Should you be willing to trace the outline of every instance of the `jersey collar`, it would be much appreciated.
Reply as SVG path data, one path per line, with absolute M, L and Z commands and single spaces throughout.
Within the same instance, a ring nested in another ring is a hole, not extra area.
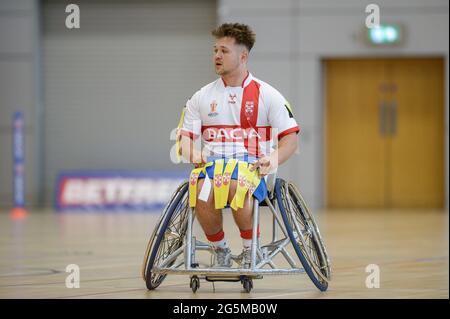
M 241 85 L 242 88 L 244 88 L 249 85 L 253 78 L 252 74 L 248 71 L 247 70 L 247 75 L 244 79 Z M 224 79 L 221 76 L 221 82 L 224 88 L 228 87 Z

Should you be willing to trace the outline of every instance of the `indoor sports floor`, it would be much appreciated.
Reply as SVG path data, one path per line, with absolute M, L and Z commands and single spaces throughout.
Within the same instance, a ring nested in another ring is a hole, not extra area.
M 194 294 L 189 287 L 189 277 L 185 275 L 169 275 L 159 288 L 153 291 L 148 291 L 141 276 L 141 265 L 149 237 L 158 217 L 158 213 L 56 213 L 52 211 L 31 211 L 25 220 L 12 220 L 6 210 L 0 214 L 0 298 L 449 298 L 449 278 L 448 211 L 342 210 L 338 211 L 317 211 L 315 215 L 332 263 L 333 277 L 327 292 L 320 292 L 305 274 L 282 276 L 266 276 L 260 280 L 254 280 L 254 288 L 249 294 L 244 292 L 240 283 L 217 282 L 213 284 L 203 280 L 198 291 Z M 239 253 L 241 246 L 239 234 L 232 221 L 230 214 L 226 214 L 224 230 L 235 254 Z M 80 266 L 80 288 L 66 288 L 66 267 L 69 263 Z M 380 288 L 366 288 L 366 267 L 370 264 L 377 264 L 380 270 Z M 271 220 L 267 211 L 263 209 L 261 216 L 261 232 L 266 235 L 271 229 Z

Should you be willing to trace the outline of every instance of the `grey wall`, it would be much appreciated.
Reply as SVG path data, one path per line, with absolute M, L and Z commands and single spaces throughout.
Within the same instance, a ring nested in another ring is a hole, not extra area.
M 381 22 L 401 22 L 407 27 L 407 37 L 403 46 L 386 49 L 374 49 L 366 46 L 357 37 L 364 25 L 366 5 L 374 1 L 346 0 L 275 0 L 219 0 L 216 8 L 216 1 L 203 0 L 145 1 L 73 1 L 81 7 L 81 30 L 69 30 L 64 27 L 66 1 L 0 0 L 0 206 L 9 206 L 11 202 L 11 118 L 13 110 L 21 108 L 26 115 L 27 197 L 29 203 L 35 204 L 45 197 L 47 205 L 52 198 L 56 173 L 63 169 L 105 168 L 156 169 L 174 168 L 167 155 L 171 145 L 168 134 L 177 123 L 181 107 L 194 91 L 215 78 L 210 64 L 211 42 L 209 32 L 216 24 L 227 21 L 237 21 L 252 24 L 257 34 L 257 42 L 251 56 L 250 68 L 254 75 L 272 84 L 290 100 L 302 129 L 300 152 L 281 169 L 281 175 L 289 176 L 299 185 L 306 200 L 314 207 L 322 207 L 325 197 L 324 189 L 323 84 L 323 59 L 330 57 L 371 56 L 444 56 L 446 63 L 446 162 L 447 197 L 448 184 L 448 0 L 419 0 L 375 1 L 381 6 Z M 43 23 L 39 31 L 39 16 Z
M 323 59 L 331 57 L 378 56 L 443 56 L 446 62 L 446 101 L 445 105 L 446 123 L 446 188 L 448 208 L 448 58 L 449 1 L 444 0 L 422 0 L 372 1 L 350 0 L 337 1 L 333 0 L 288 0 L 270 1 L 252 0 L 248 1 L 228 0 L 219 0 L 219 22 L 237 21 L 250 24 L 256 30 L 257 40 L 251 58 L 250 66 L 254 75 L 270 83 L 282 92 L 291 102 L 294 109 L 294 113 L 302 128 L 300 139 L 300 153 L 284 165 L 280 170 L 280 174 L 293 179 L 299 187 L 310 206 L 321 207 L 325 203 L 324 182 L 324 111 L 323 64 Z M 377 3 L 381 10 L 381 23 L 402 23 L 406 28 L 406 40 L 402 46 L 389 48 L 373 48 L 366 46 L 359 36 L 364 27 L 366 17 L 365 8 L 368 3 Z
M 182 108 L 187 100 L 199 88 L 214 79 L 211 56 L 212 44 L 210 33 L 216 22 L 216 5 L 214 1 L 203 0 L 149 1 L 76 1 L 80 8 L 81 28 L 69 30 L 64 26 L 66 1 L 43 1 L 43 74 L 45 109 L 45 186 L 47 203 L 51 202 L 56 175 L 59 171 L 70 169 L 117 169 L 142 170 L 181 169 L 188 166 L 174 166 L 169 157 L 169 151 L 174 142 L 169 140 L 169 133 L 177 126 Z
M 39 192 L 38 187 L 39 178 L 38 174 L 39 158 L 39 128 L 38 123 L 40 114 L 38 69 L 39 65 L 38 34 L 38 8 L 36 2 L 32 0 L 1 0 L 0 5 L 0 207 L 12 207 L 12 156 L 11 152 L 12 146 L 12 129 L 11 124 L 13 113 L 17 111 L 23 111 L 25 118 L 25 149 L 27 166 L 25 171 L 26 183 L 26 201 L 34 205 L 37 201 Z

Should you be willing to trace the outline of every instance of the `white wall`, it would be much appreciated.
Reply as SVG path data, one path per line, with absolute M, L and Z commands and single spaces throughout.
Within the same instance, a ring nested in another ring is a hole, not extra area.
M 231 0 L 219 0 L 218 9 L 219 22 L 238 22 L 250 24 L 257 34 L 256 44 L 251 55 L 250 69 L 254 75 L 271 84 L 281 91 L 294 107 L 294 113 L 302 128 L 300 140 L 300 154 L 291 159 L 281 170 L 282 175 L 291 177 L 300 187 L 305 198 L 311 207 L 322 207 L 325 199 L 324 188 L 324 150 L 323 99 L 324 89 L 322 85 L 322 59 L 333 57 L 370 56 L 441 56 L 445 58 L 446 64 L 445 132 L 446 136 L 446 202 L 448 208 L 448 92 L 448 58 L 449 2 L 444 0 L 423 0 L 369 1 L 347 0 L 340 1 L 328 0 L 282 0 L 278 1 L 260 0 L 243 1 Z M 370 2 L 380 5 L 381 23 L 402 23 L 406 29 L 405 42 L 400 47 L 384 48 L 370 48 L 360 38 L 360 33 L 364 28 L 366 16 L 365 9 Z

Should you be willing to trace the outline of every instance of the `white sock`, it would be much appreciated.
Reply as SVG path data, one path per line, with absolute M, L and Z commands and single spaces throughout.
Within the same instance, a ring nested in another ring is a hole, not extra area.
M 221 248 L 223 249 L 228 248 L 228 244 L 225 238 L 221 239 L 223 240 L 217 241 L 213 241 L 211 242 L 214 247 L 217 248 Z
M 251 248 L 252 240 L 253 239 L 246 239 L 242 238 L 243 248 L 245 249 L 249 249 Z

